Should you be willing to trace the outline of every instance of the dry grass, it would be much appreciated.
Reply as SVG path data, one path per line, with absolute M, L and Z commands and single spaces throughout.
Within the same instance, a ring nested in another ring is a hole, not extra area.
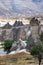
M 30 55 L 26 53 L 22 52 L 23 53 L 14 54 L 2 56 L 0 56 L 0 65 L 33 65 L 31 64 L 36 65 L 37 65 L 38 62 L 37 61 L 35 62 L 34 58 Z M 37 62 L 37 63 L 36 64 L 36 62 Z

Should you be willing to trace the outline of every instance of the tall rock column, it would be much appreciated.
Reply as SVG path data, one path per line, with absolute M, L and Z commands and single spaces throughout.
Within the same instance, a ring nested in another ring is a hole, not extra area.
M 37 18 L 36 20 L 35 17 L 31 19 L 30 24 L 32 36 L 34 40 L 34 42 L 37 42 L 39 38 L 40 30 L 40 23 Z

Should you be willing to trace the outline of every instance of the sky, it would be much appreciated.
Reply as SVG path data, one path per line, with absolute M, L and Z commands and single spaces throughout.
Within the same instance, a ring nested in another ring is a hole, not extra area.
M 38 14 L 42 14 L 43 12 L 43 0 L 0 0 L 0 16 L 10 17 L 11 16 L 17 16 L 15 15 L 21 16 L 19 15 L 23 16 L 21 15 L 26 16 Z

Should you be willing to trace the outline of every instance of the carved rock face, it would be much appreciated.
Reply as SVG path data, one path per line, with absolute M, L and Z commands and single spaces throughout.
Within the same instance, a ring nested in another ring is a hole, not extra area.
M 12 47 L 11 47 L 10 51 L 18 51 L 22 49 L 25 49 L 27 45 L 24 40 L 23 42 L 20 38 L 17 42 L 13 43 Z

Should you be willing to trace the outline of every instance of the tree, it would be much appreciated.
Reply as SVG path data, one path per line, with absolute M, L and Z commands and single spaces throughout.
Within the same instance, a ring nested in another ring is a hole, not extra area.
M 40 35 L 40 39 L 43 44 L 43 31 Z
M 5 40 L 4 43 L 4 51 L 7 51 L 7 55 L 10 51 L 10 47 L 11 49 L 12 43 L 14 41 L 9 40 Z
M 43 55 L 43 44 L 39 43 L 34 45 L 33 45 L 30 51 L 31 55 L 32 55 L 38 59 L 39 63 L 39 65 L 41 64 L 41 62 Z
M 7 55 L 10 51 L 10 49 L 14 41 L 16 41 L 16 39 L 12 40 L 5 40 L 4 43 L 4 51 L 8 52 L 7 53 Z
M 33 40 L 32 35 L 30 35 L 26 40 L 27 45 L 26 48 L 30 50 L 31 48 L 34 44 L 34 38 Z

